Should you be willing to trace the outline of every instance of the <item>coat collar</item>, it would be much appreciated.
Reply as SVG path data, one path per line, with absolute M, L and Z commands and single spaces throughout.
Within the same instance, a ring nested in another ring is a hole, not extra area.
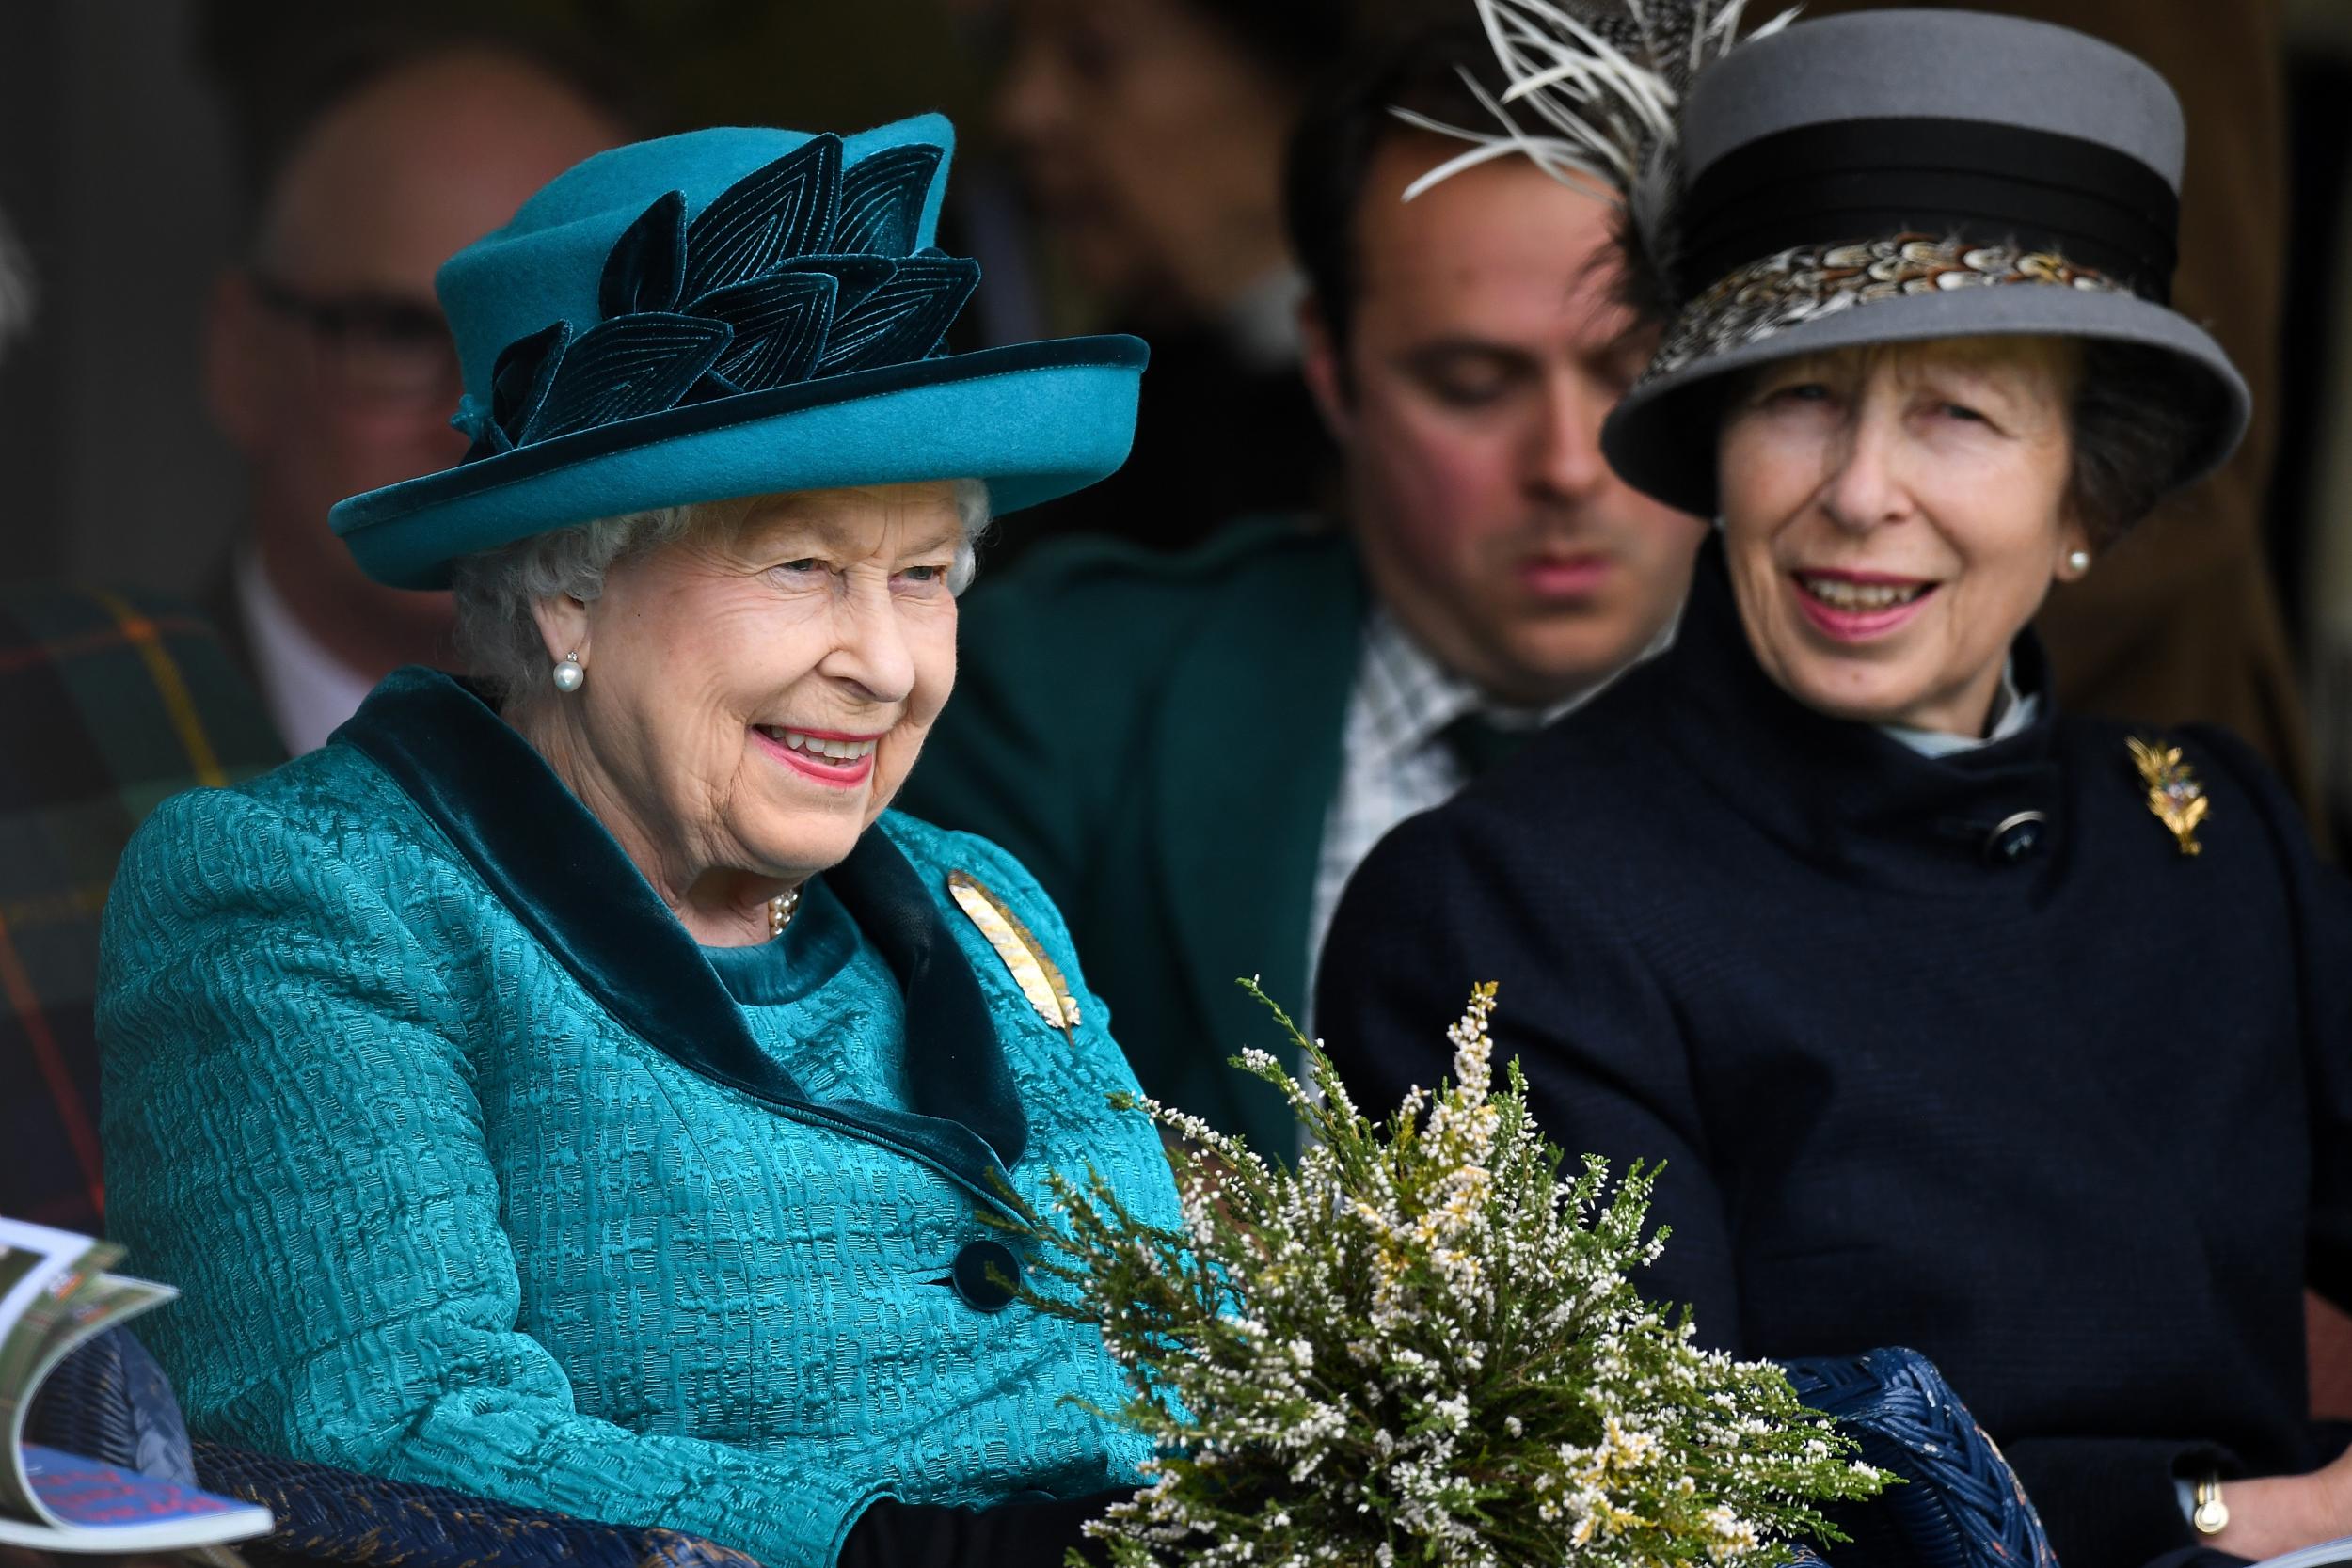
M 852 1101 L 817 1102 L 756 1040 L 716 973 L 616 842 L 531 746 L 467 685 L 439 673 L 411 666 L 389 676 L 333 738 L 369 755 L 439 830 L 504 905 L 615 1021 L 685 1068 L 790 1117 L 889 1148 L 932 1167 L 994 1209 L 1005 1207 L 998 1187 L 1025 1147 L 1026 1122 L 982 990 L 918 873 L 879 827 L 868 831 L 847 860 L 823 874 L 823 882 L 889 964 L 905 992 L 906 1064 L 913 1112 Z
M 2010 655 L 2019 689 L 2041 697 L 2038 717 L 2015 736 L 1943 757 L 1923 756 L 1876 727 L 1822 714 L 1786 693 L 1763 672 L 1751 651 L 1736 605 L 1719 536 L 1703 546 L 1677 640 L 1648 680 L 1627 683 L 1627 699 L 1657 702 L 1666 732 L 1679 755 L 1739 812 L 1814 861 L 1910 887 L 1947 886 L 1951 865 L 1965 863 L 2013 873 L 2022 864 L 2051 864 L 2064 847 L 2064 784 L 2046 658 L 2030 629 L 2020 634 Z M 2025 820 L 2039 813 L 2030 849 L 2013 862 L 1997 849 L 2004 828 Z

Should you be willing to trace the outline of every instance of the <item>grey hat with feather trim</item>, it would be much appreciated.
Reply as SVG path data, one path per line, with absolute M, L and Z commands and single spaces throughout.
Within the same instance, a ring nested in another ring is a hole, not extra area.
M 2177 486 L 2211 471 L 2237 447 L 2251 409 L 2245 382 L 2206 331 L 2169 308 L 2185 135 L 2178 100 L 2159 74 L 2125 51 L 2053 24 L 1963 11 L 1883 9 L 1787 26 L 1787 16 L 1735 42 L 1739 8 L 1682 0 L 1578 1 L 1572 12 L 1546 0 L 1478 0 L 1512 89 L 1497 106 L 1507 134 L 1477 136 L 1484 154 L 1514 142 L 1552 170 L 1607 181 L 1625 196 L 1634 288 L 1674 312 L 1655 359 L 1607 420 L 1601 444 L 1614 469 L 1634 487 L 1689 512 L 1715 510 L 1716 424 L 1726 374 L 1779 358 L 1869 344 L 1986 335 L 2063 336 L 2141 346 L 2169 377 L 2197 434 L 2165 479 Z M 1508 119 L 1521 103 L 1548 123 L 1533 135 Z

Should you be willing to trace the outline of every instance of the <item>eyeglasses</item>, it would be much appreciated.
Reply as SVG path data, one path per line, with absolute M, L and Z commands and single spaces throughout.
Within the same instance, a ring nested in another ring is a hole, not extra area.
M 257 272 L 251 277 L 255 296 L 266 308 L 303 325 L 324 349 L 323 361 L 340 387 L 358 397 L 381 401 L 453 405 L 460 375 L 456 353 L 445 317 L 430 305 L 393 295 L 361 293 L 332 297 L 312 294 Z

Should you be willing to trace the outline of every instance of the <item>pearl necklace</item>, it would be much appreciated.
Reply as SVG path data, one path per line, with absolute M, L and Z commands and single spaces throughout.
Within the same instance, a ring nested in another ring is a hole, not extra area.
M 801 896 L 801 891 L 796 888 L 769 900 L 770 935 L 771 940 L 782 935 L 795 914 Z

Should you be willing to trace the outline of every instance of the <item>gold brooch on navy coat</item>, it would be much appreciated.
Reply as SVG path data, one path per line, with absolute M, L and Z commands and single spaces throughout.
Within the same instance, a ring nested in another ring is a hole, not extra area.
M 2181 855 L 2193 857 L 2202 851 L 2195 833 L 2210 814 L 2211 801 L 2185 760 L 2180 747 L 2156 744 L 2133 736 L 2127 741 L 2135 766 L 2147 787 L 2146 802 L 2149 810 L 2173 833 Z
M 979 929 L 1012 975 L 1021 991 L 1045 1021 L 1071 1037 L 1081 1022 L 1077 1003 L 1062 974 L 1045 952 L 1043 946 L 997 895 L 963 870 L 951 872 L 947 885 L 956 903 Z

